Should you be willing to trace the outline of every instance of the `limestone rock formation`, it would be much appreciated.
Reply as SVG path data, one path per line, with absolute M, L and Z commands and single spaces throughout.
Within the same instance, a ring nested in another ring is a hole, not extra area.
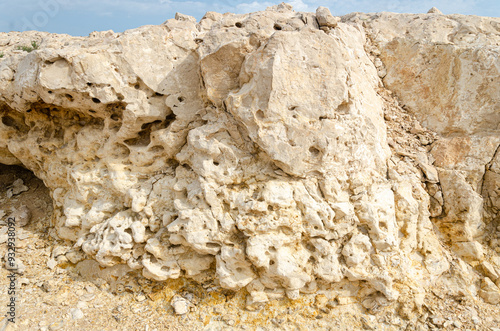
M 203 282 L 211 279 L 230 290 L 248 289 L 249 307 L 285 295 L 293 299 L 315 291 L 359 299 L 366 308 L 374 311 L 397 300 L 419 307 L 428 290 L 443 285 L 452 293 L 483 298 L 497 304 L 500 281 L 500 74 L 500 19 L 494 18 L 428 14 L 353 14 L 337 19 L 325 8 L 318 8 L 317 14 L 297 12 L 284 3 L 261 12 L 241 15 L 209 12 L 199 21 L 181 14 L 159 26 L 146 26 L 120 33 L 96 31 L 86 38 L 35 32 L 0 34 L 0 142 L 0 164 L 19 164 L 33 171 L 51 191 L 54 207 L 53 225 L 59 237 L 74 242 L 73 264 L 84 258 L 79 249 L 105 267 L 123 263 L 158 281 L 185 276 Z M 16 48 L 36 40 L 41 47 L 29 53 Z

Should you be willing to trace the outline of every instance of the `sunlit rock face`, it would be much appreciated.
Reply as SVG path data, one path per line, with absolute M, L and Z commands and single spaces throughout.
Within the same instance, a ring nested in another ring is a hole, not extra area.
M 34 32 L 0 34 L 0 150 L 0 163 L 21 164 L 35 173 L 50 188 L 55 209 L 53 225 L 59 237 L 75 242 L 75 247 L 104 266 L 125 264 L 158 281 L 187 276 L 201 282 L 212 280 L 230 290 L 248 289 L 250 306 L 286 295 L 293 300 L 302 294 L 322 291 L 359 299 L 366 308 L 374 310 L 397 300 L 419 306 L 429 289 L 445 285 L 449 292 L 495 300 L 500 282 L 500 198 L 499 19 L 438 14 L 353 14 L 337 19 L 325 8 L 319 8 L 316 14 L 297 12 L 283 3 L 261 12 L 240 15 L 209 12 L 199 21 L 181 14 L 159 26 L 146 26 L 120 33 L 96 32 L 85 38 Z M 41 47 L 29 53 L 15 49 L 36 39 Z

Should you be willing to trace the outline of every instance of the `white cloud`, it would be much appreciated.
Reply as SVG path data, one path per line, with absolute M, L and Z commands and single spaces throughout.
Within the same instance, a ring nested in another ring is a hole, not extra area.
M 304 3 L 304 1 L 300 0 L 294 0 L 292 1 L 288 1 L 288 3 L 292 5 L 294 9 L 294 10 L 298 11 L 309 12 L 315 12 L 317 6 L 315 7 L 310 4 Z

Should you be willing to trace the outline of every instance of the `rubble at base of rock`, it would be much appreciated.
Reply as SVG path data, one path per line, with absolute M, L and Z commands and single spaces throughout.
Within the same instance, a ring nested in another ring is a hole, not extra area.
M 0 163 L 24 165 L 50 188 L 54 209 L 53 223 L 58 237 L 76 243 L 72 251 L 64 255 L 64 261 L 81 262 L 85 254 L 107 267 L 123 264 L 156 281 L 186 277 L 201 282 L 213 280 L 228 290 L 247 289 L 249 309 L 277 298 L 298 299 L 302 293 L 331 292 L 343 300 L 360 300 L 368 310 L 398 302 L 418 307 L 431 288 L 445 286 L 449 292 L 483 299 L 492 304 L 500 302 L 500 198 L 499 18 L 442 14 L 432 8 L 429 14 L 351 14 L 338 19 L 322 6 L 315 14 L 295 11 L 285 3 L 251 14 L 221 14 L 209 12 L 199 21 L 182 13 L 158 26 L 146 26 L 120 33 L 96 32 L 85 38 L 35 32 L 0 34 L 0 142 Z M 179 296 L 172 304 L 181 316 L 189 310 L 188 300 Z M 39 49 L 28 54 L 15 48 L 34 40 L 40 43 Z M 22 182 L 13 187 L 11 196 L 23 192 Z M 70 311 L 74 319 L 83 318 L 79 307 Z M 62 253 L 49 261 L 54 265 Z M 29 210 L 22 216 L 29 221 Z

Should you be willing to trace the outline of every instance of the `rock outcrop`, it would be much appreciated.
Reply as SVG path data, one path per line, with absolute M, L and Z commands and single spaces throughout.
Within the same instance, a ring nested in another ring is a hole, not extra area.
M 209 12 L 199 21 L 181 14 L 159 26 L 146 26 L 120 33 L 95 32 L 86 38 L 35 32 L 0 34 L 0 163 L 24 165 L 42 179 L 50 190 L 54 206 L 53 226 L 60 238 L 75 242 L 73 257 L 80 250 L 106 267 L 124 263 L 156 281 L 187 276 L 201 282 L 213 280 L 230 290 L 248 289 L 248 307 L 285 295 L 294 300 L 302 293 L 324 292 L 329 296 L 354 297 L 372 312 L 397 300 L 417 309 L 430 289 L 445 287 L 449 293 L 479 297 L 498 304 L 500 279 L 500 58 L 500 19 L 442 14 L 434 10 L 427 14 L 353 14 L 337 19 L 323 6 L 315 13 L 294 12 L 290 5 L 280 4 L 262 12 L 240 15 Z M 29 53 L 16 48 L 35 40 L 40 47 Z

